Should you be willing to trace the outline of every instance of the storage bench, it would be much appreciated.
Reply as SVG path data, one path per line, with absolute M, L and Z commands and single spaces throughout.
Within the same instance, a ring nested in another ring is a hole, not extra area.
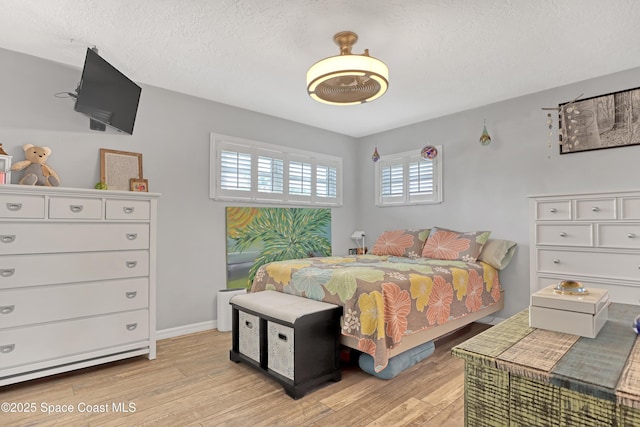
M 235 362 L 242 362 L 266 373 L 281 384 L 288 395 L 295 399 L 301 397 L 311 388 L 326 381 L 341 381 L 340 362 L 340 346 L 339 342 L 341 307 L 331 304 L 288 294 L 268 290 L 260 292 L 233 296 L 230 301 L 232 308 L 232 348 L 230 352 L 230 359 Z

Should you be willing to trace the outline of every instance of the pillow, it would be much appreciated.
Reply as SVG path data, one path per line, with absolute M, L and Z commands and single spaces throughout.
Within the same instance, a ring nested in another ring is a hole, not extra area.
M 490 231 L 463 232 L 459 232 L 441 228 L 433 227 L 422 251 L 422 257 L 445 260 L 461 260 L 467 262 L 475 262 L 479 255 L 490 234 Z
M 478 260 L 486 263 L 499 270 L 504 269 L 510 261 L 516 249 L 517 243 L 509 240 L 493 239 L 488 239 L 478 257 Z
M 416 230 L 406 229 L 386 231 L 381 234 L 372 248 L 371 254 L 376 255 L 388 255 L 412 258 L 419 258 L 421 254 L 423 246 L 429 235 L 429 229 L 420 229 Z

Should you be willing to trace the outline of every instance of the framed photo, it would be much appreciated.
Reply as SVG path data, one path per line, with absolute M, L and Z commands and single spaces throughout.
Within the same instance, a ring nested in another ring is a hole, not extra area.
M 142 158 L 142 154 L 130 152 L 105 149 L 100 149 L 100 160 L 101 182 L 106 183 L 109 190 L 113 190 L 130 191 L 130 179 L 142 179 L 143 175 Z
M 146 179 L 132 178 L 130 180 L 130 191 L 141 192 L 148 192 L 148 180 Z
M 601 149 L 613 148 L 640 144 L 640 96 L 640 88 L 626 90 L 565 103 L 559 105 L 559 117 L 560 154 L 564 154 Z

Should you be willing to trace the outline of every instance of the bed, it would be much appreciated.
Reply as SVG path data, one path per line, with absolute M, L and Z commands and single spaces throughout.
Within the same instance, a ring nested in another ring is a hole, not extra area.
M 485 244 L 493 251 L 497 245 L 491 243 L 488 232 L 461 233 L 440 228 L 417 230 L 394 230 L 383 233 L 377 241 L 370 254 L 338 257 L 315 257 L 267 263 L 258 269 L 250 292 L 273 290 L 336 304 L 343 307 L 341 334 L 342 344 L 373 356 L 375 372 L 381 372 L 393 357 L 502 309 L 504 302 L 498 271 L 507 263 L 486 263 L 480 255 Z M 509 252 L 509 260 L 516 243 L 500 244 L 501 252 Z

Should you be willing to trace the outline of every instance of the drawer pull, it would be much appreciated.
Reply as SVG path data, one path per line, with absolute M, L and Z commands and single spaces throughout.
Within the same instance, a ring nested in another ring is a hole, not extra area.
M 11 344 L 7 345 L 4 345 L 0 346 L 0 353 L 5 354 L 12 352 L 15 348 L 15 344 Z
M 281 333 L 278 333 L 278 338 L 281 340 L 286 342 L 287 340 L 287 336 Z
M 19 211 L 22 207 L 22 203 L 7 203 L 6 205 L 8 210 L 11 211 Z
M 557 209 L 555 208 L 550 208 L 549 211 L 551 213 L 556 213 L 557 211 Z
M 137 263 L 137 261 L 128 261 L 127 260 L 126 265 L 128 268 L 132 268 L 136 267 Z
M 129 291 L 125 293 L 125 294 L 128 299 L 132 299 L 136 297 L 137 295 L 137 291 Z
M 631 238 L 631 239 L 636 237 L 636 234 L 634 233 L 630 233 L 626 236 L 629 238 Z
M 126 236 L 127 239 L 130 240 L 135 240 L 137 237 L 137 233 L 127 233 Z
M 132 331 L 136 329 L 137 327 L 137 323 L 131 323 L 126 325 L 126 329 L 129 331 Z
M 1 306 L 0 309 L 0 314 L 9 314 L 13 312 L 15 308 L 15 305 L 10 305 L 6 306 Z
M 554 259 L 553 262 L 555 264 L 559 264 L 560 262 L 560 260 L 558 259 Z
M 74 213 L 80 213 L 83 209 L 83 205 L 69 205 L 69 209 Z
M 123 207 L 123 210 L 125 214 L 132 214 L 134 212 L 135 208 L 133 207 Z
M 591 210 L 594 212 L 598 212 L 600 211 L 599 207 L 595 206 L 594 208 L 593 206 Z
M 252 322 L 248 321 L 245 321 L 245 324 L 247 328 L 252 329 L 253 327 L 253 326 Z
M 565 237 L 568 235 L 564 232 L 562 232 L 558 235 L 560 235 L 560 237 Z
M 15 268 L 10 268 L 12 269 L 1 269 L 0 272 L 0 276 L 5 277 L 11 277 L 15 272 Z
M 15 235 L 1 235 L 0 237 L 0 241 L 3 243 L 11 243 L 15 241 Z

